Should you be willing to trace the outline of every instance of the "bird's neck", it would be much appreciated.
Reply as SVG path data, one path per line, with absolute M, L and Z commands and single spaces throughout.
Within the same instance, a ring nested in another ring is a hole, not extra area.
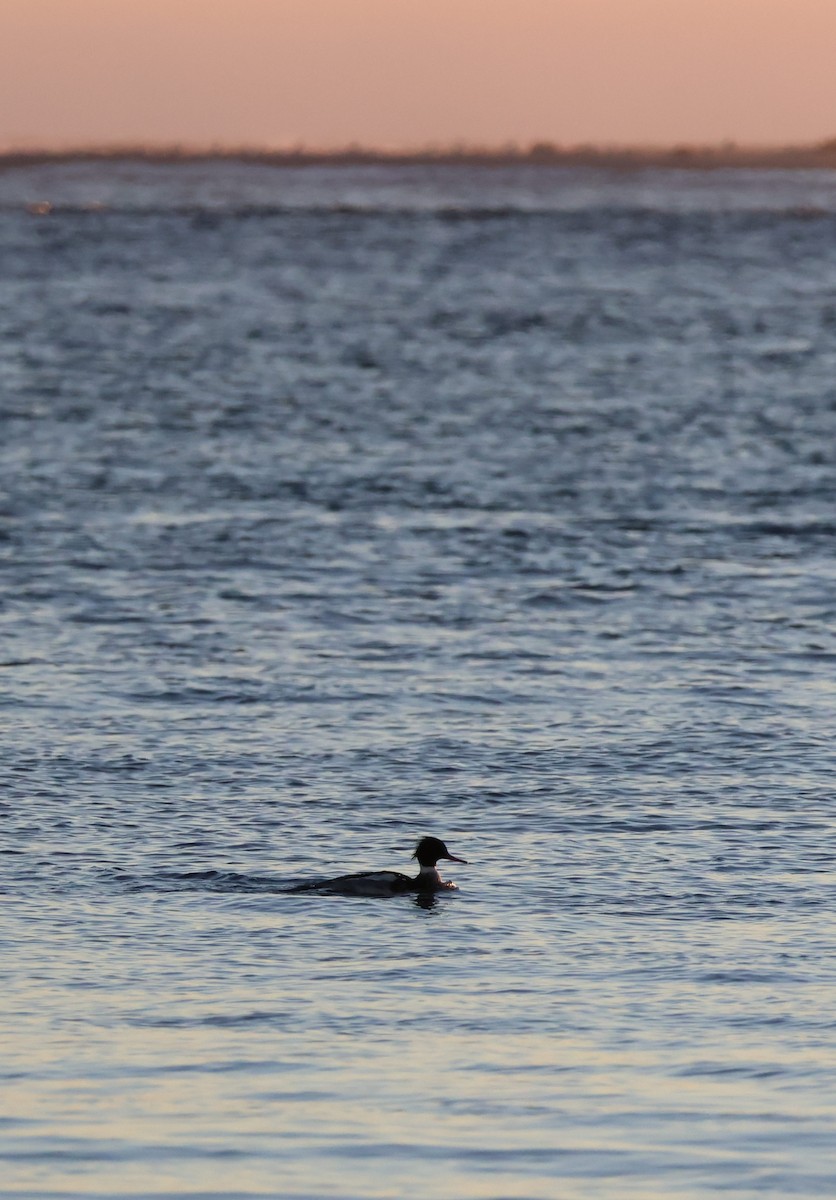
M 435 865 L 419 865 L 418 881 L 424 885 L 433 884 L 437 884 L 441 883 L 441 877 Z

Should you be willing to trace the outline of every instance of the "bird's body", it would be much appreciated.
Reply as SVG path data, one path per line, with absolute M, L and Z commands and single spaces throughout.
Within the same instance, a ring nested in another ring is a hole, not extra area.
M 419 862 L 419 872 L 415 877 L 396 871 L 370 871 L 350 874 L 326 880 L 313 881 L 298 885 L 290 890 L 294 892 L 316 892 L 345 895 L 379 897 L 407 894 L 430 895 L 440 891 L 456 890 L 456 885 L 441 878 L 436 864 L 441 859 L 462 863 L 467 862 L 449 853 L 446 846 L 439 838 L 425 837 L 419 842 L 413 855 Z

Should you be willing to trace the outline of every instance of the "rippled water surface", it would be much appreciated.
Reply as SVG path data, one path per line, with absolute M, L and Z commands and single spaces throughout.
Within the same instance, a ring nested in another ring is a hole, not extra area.
M 279 170 L 244 166 L 66 165 L 0 174 L 0 715 L 2 1108 L 0 1112 L 0 1194 L 10 1197 L 281 1197 L 290 1200 L 651 1200 L 833 1195 L 836 1190 L 834 726 L 836 721 L 836 178 L 825 173 L 599 174 L 561 170 Z M 426 903 L 287 893 L 298 881 L 374 866 L 405 869 L 420 834 L 436 833 L 470 864 L 453 868 L 460 890 Z

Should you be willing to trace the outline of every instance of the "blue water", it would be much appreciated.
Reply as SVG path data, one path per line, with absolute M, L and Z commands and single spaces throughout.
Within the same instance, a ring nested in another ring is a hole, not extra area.
M 0 173 L 0 715 L 2 1107 L 0 1111 L 0 1193 L 5 1197 L 281 1197 L 287 1200 L 694 1200 L 712 1197 L 832 1197 L 836 1189 L 836 809 L 833 742 L 836 701 L 836 176 L 826 173 L 600 173 L 546 169 L 281 170 L 263 167 L 67 164 Z M 460 888 L 433 903 L 286 893 L 298 881 L 372 867 L 406 868 L 417 837 L 439 835 L 470 865 L 448 867 Z

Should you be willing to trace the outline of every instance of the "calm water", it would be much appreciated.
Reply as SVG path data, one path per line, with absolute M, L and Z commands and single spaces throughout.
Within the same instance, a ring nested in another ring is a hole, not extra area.
M 281 1197 L 290 1200 L 693 1200 L 710 1197 L 832 1197 L 836 1189 L 836 809 L 833 740 L 836 700 L 836 176 L 405 170 L 286 171 L 223 165 L 172 168 L 49 167 L 0 175 L 2 877 L 0 1191 L 4 1197 Z M 298 880 L 373 866 L 404 868 L 420 834 L 436 833 L 472 865 L 453 868 L 461 889 L 434 904 L 282 894 Z

